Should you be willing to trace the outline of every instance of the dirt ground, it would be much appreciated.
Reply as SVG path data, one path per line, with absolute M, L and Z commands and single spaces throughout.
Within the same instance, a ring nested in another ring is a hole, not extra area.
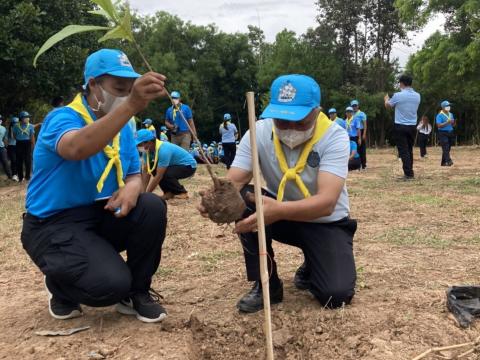
M 417 180 L 405 183 L 394 180 L 402 173 L 393 149 L 369 151 L 369 171 L 352 173 L 348 180 L 352 214 L 359 224 L 354 243 L 358 275 L 357 292 L 352 305 L 339 310 L 324 310 L 309 293 L 296 290 L 292 282 L 294 271 L 303 262 L 300 250 L 274 243 L 280 274 L 284 281 L 285 294 L 283 303 L 272 307 L 276 359 L 411 359 L 429 348 L 466 342 L 477 338 L 480 322 L 465 330 L 457 326 L 445 307 L 445 292 L 449 285 L 476 284 L 480 282 L 479 252 L 480 248 L 480 147 L 463 147 L 453 149 L 452 155 L 455 165 L 450 168 L 440 167 L 440 149 L 430 149 L 430 159 L 415 161 Z M 25 187 L 20 185 L 0 188 L 0 359 L 260 359 L 264 357 L 263 312 L 251 315 L 240 315 L 235 308 L 236 300 L 251 287 L 245 280 L 243 257 L 239 243 L 229 227 L 219 227 L 200 217 L 193 207 L 199 200 L 198 191 L 210 184 L 205 169 L 200 169 L 197 175 L 186 183 L 193 197 L 189 201 L 177 200 L 169 202 L 169 222 L 161 266 L 154 279 L 154 287 L 163 294 L 169 317 L 163 324 L 144 324 L 116 313 L 113 308 L 85 308 L 85 317 L 63 322 L 52 319 L 48 313 L 42 276 L 23 251 L 19 239 Z M 44 337 L 35 335 L 35 331 L 67 329 L 90 325 L 87 331 L 64 337 Z M 469 348 L 429 355 L 426 359 L 450 359 Z M 471 354 L 463 359 L 475 359 L 477 355 Z

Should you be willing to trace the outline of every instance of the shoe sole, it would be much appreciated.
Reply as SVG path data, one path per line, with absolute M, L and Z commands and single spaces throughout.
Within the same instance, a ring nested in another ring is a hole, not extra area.
M 127 305 L 121 304 L 123 303 L 118 303 L 115 308 L 117 312 L 121 314 L 131 316 L 135 315 L 137 319 L 143 322 L 148 323 L 154 323 L 163 321 L 167 316 L 166 312 L 161 314 L 156 318 L 147 318 L 142 316 L 135 310 L 131 307 Z
M 49 314 L 54 318 L 58 320 L 66 320 L 75 318 L 83 316 L 83 312 L 76 310 L 72 311 L 70 314 L 64 315 L 57 315 L 52 311 L 51 306 L 51 300 L 53 297 L 53 295 L 49 290 L 46 284 L 46 277 L 44 277 L 44 281 L 46 292 L 47 290 L 48 298 L 48 304 Z

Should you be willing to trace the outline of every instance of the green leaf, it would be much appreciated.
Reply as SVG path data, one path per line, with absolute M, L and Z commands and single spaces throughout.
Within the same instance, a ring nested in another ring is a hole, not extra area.
M 123 39 L 128 41 L 133 42 L 134 40 L 131 27 L 131 15 L 128 7 L 125 12 L 124 16 L 120 24 L 106 33 L 103 37 L 99 39 L 99 42 L 103 42 L 107 40 L 116 39 Z
M 110 17 L 108 13 L 102 8 L 101 8 L 97 10 L 92 10 L 88 11 L 88 13 L 105 17 L 108 20 L 110 20 Z
M 33 61 L 33 66 L 36 67 L 36 62 L 40 55 L 41 55 L 56 44 L 62 40 L 72 35 L 83 32 L 105 30 L 109 30 L 112 28 L 107 27 L 88 25 L 69 25 L 64 28 L 49 38 L 42 46 L 37 53 Z
M 118 23 L 119 19 L 118 13 L 115 6 L 112 2 L 111 0 L 91 0 L 100 7 L 107 15 L 108 13 L 108 18 L 116 23 Z

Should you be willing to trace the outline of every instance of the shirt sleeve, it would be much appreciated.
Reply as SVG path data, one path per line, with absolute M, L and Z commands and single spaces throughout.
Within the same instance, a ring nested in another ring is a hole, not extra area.
M 173 152 L 170 147 L 166 146 L 165 147 L 165 144 L 160 147 L 158 154 L 158 157 L 157 168 L 167 168 L 170 164 L 173 153 Z
M 188 105 L 183 105 L 185 106 L 183 112 L 184 110 L 184 115 L 187 121 L 188 120 L 189 120 L 193 118 L 192 110 L 191 109 Z
M 130 157 L 130 161 L 129 166 L 127 172 L 127 176 L 130 175 L 139 174 L 141 166 L 140 159 L 137 148 L 136 148 L 133 136 L 133 134 L 130 130 L 129 132 L 125 132 L 121 135 L 124 136 L 125 133 L 127 133 L 129 137 L 128 146 Z
M 446 118 L 440 113 L 438 114 L 437 114 L 436 118 L 436 122 L 437 124 L 441 124 L 445 122 L 446 120 Z
M 172 118 L 171 118 L 172 116 L 171 109 L 170 107 L 168 108 L 167 109 L 165 113 L 165 118 L 168 122 L 172 123 Z
M 251 172 L 252 170 L 251 145 L 250 147 L 250 131 L 248 130 L 244 135 L 241 140 L 233 162 L 232 167 L 239 168 Z
M 34 126 L 30 124 L 29 129 L 29 136 L 32 137 L 35 133 Z
M 48 122 L 44 122 L 42 130 L 39 137 L 38 142 L 43 143 L 50 151 L 57 152 L 58 143 L 65 133 L 72 131 L 80 129 L 84 126 L 84 121 L 74 114 L 70 112 L 62 112 L 52 116 Z
M 395 106 L 399 101 L 400 100 L 399 97 L 399 93 L 395 93 L 388 101 L 388 103 L 391 107 L 395 107 Z
M 342 130 L 337 128 L 337 130 L 333 133 L 326 146 L 321 158 L 319 168 L 319 172 L 328 172 L 344 179 L 346 179 L 348 174 L 348 164 L 350 153 L 350 143 L 347 134 Z

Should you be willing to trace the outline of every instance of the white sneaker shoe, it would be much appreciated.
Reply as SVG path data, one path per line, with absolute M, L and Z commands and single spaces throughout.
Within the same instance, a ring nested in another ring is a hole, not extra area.
M 12 178 L 13 181 L 19 182 L 19 179 L 17 175 L 13 175 Z

